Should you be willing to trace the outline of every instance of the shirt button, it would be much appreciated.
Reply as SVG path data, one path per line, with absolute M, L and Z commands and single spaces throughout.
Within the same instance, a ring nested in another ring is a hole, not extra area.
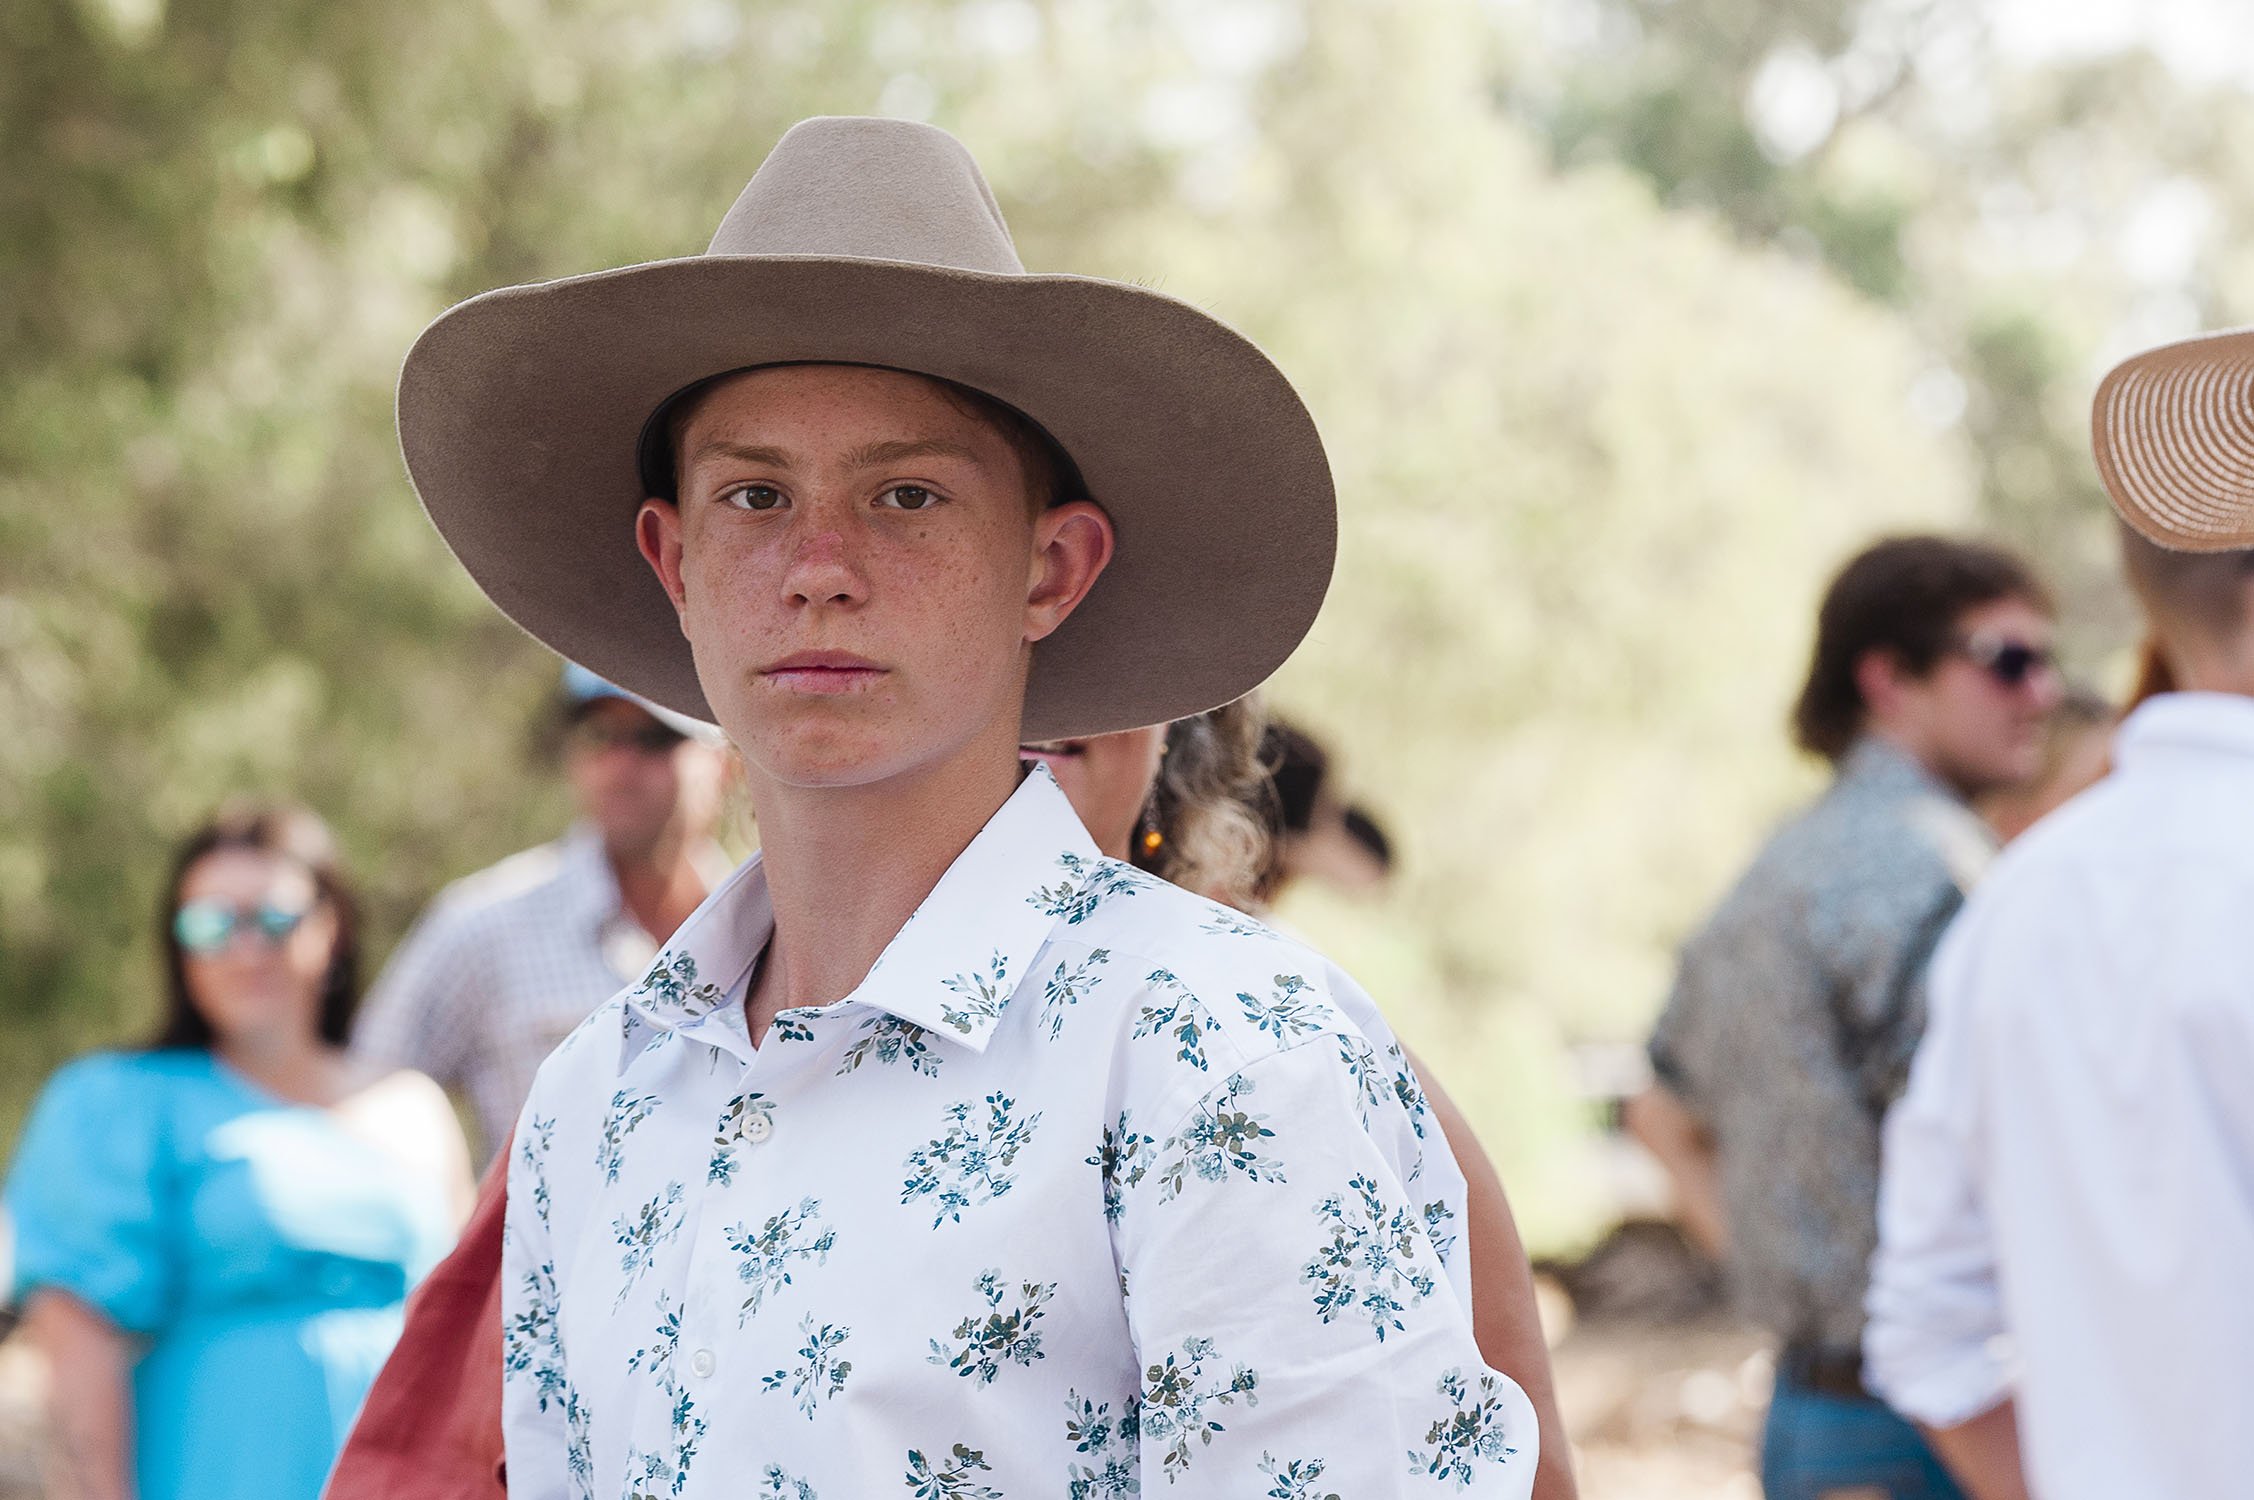
M 710 1349 L 699 1349 L 692 1355 L 691 1368 L 696 1376 L 702 1378 L 711 1376 L 716 1366 L 715 1356 Z
M 766 1114 L 756 1114 L 746 1120 L 742 1132 L 743 1139 L 753 1145 L 765 1144 L 774 1133 L 774 1124 L 771 1116 Z

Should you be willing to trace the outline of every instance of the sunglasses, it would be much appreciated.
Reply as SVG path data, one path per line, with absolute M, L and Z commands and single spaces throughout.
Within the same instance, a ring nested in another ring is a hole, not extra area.
M 1954 653 L 1985 672 L 1998 684 L 2007 688 L 2017 688 L 2037 675 L 2055 670 L 2058 659 L 2051 648 L 2006 637 L 1977 636 L 1954 641 L 1951 648 Z
M 579 721 L 570 727 L 567 736 L 571 743 L 586 751 L 597 753 L 616 748 L 630 749 L 640 754 L 654 756 L 666 754 L 685 741 L 686 737 L 667 726 L 657 723 L 627 726 L 590 718 Z
M 184 951 L 203 958 L 224 952 L 238 932 L 249 931 L 258 934 L 268 946 L 279 946 L 311 913 L 312 907 L 285 907 L 266 902 L 252 908 L 239 908 L 212 899 L 185 903 L 175 913 L 172 928 L 175 939 Z

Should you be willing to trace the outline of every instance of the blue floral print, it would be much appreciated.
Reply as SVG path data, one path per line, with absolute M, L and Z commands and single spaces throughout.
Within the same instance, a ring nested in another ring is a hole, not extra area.
M 984 968 L 971 973 L 952 975 L 944 981 L 944 988 L 962 998 L 964 1003 L 959 1007 L 940 1002 L 942 1019 L 960 1034 L 968 1035 L 977 1028 L 977 1023 L 997 1017 L 1011 989 L 1007 979 L 1007 960 L 997 951 Z
M 1172 1480 L 1193 1462 L 1199 1448 L 1210 1446 L 1216 1436 L 1227 1430 L 1219 1415 L 1240 1402 L 1246 1406 L 1257 1405 L 1258 1374 L 1240 1363 L 1221 1369 L 1213 1340 L 1194 1336 L 1183 1341 L 1179 1358 L 1172 1352 L 1148 1368 L 1138 1415 L 1144 1439 L 1162 1450 L 1162 1471 Z M 1214 1361 L 1216 1368 L 1208 1373 L 1207 1362 Z
M 1271 1486 L 1265 1493 L 1264 1500 L 1341 1500 L 1335 1491 L 1318 1491 L 1316 1487 L 1324 1471 L 1325 1464 L 1319 1459 L 1295 1459 L 1285 1462 L 1263 1452 L 1260 1468 L 1263 1474 L 1272 1480 Z
M 1147 877 L 1123 862 L 1068 852 L 1058 855 L 1056 864 L 1064 873 L 1064 879 L 1052 887 L 1043 887 L 1028 897 L 1029 902 L 1047 914 L 1076 926 L 1086 921 L 1111 897 L 1132 896 Z
M 1301 1280 L 1314 1286 L 1313 1301 L 1321 1322 L 1356 1314 L 1367 1318 L 1378 1341 L 1405 1328 L 1401 1313 L 1431 1294 L 1438 1282 L 1432 1271 L 1420 1264 L 1422 1218 L 1405 1207 L 1388 1209 L 1375 1180 L 1359 1175 L 1352 1179 L 1349 1193 L 1329 1195 L 1316 1209 L 1330 1236 L 1301 1270 Z
M 1253 1081 L 1242 1073 L 1232 1076 L 1213 1096 L 1200 1103 L 1180 1129 L 1166 1141 L 1164 1150 L 1172 1154 L 1155 1170 L 1161 1185 L 1160 1201 L 1170 1201 L 1181 1193 L 1189 1177 L 1218 1182 L 1233 1171 L 1252 1183 L 1285 1181 L 1283 1166 L 1273 1155 L 1263 1155 L 1258 1143 L 1275 1135 L 1262 1117 L 1238 1106 L 1240 1096 L 1254 1091 Z
M 621 1089 L 614 1094 L 604 1120 L 595 1163 L 608 1182 L 618 1182 L 622 1162 L 624 1138 L 659 1106 L 658 1095 Z
M 1500 1464 L 1516 1454 L 1505 1431 L 1504 1389 L 1508 1382 L 1485 1370 L 1469 1381 L 1460 1369 L 1452 1369 L 1440 1378 L 1435 1389 L 1453 1407 L 1449 1414 L 1434 1421 L 1425 1439 L 1429 1452 L 1409 1451 L 1411 1469 L 1451 1482 L 1459 1489 L 1466 1489 L 1479 1477 L 1479 1466 L 1484 1463 Z
M 742 1009 L 773 927 L 757 861 L 722 886 L 639 984 L 589 1020 L 584 1043 L 550 1055 L 519 1122 L 503 1247 L 503 1402 L 511 1491 L 530 1500 L 1001 1500 L 1129 1500 L 1437 1500 L 1459 1492 L 1526 1500 L 1535 1448 L 1531 1411 L 1518 1387 L 1478 1363 L 1460 1235 L 1464 1187 L 1376 1010 L 1337 969 L 1289 939 L 1100 858 L 1045 772 L 1036 772 L 947 872 L 871 973 L 841 1000 L 784 1011 L 755 1046 Z
M 850 1336 L 851 1328 L 824 1322 L 817 1327 L 814 1315 L 808 1314 L 801 1320 L 800 1331 L 803 1336 L 795 1364 L 762 1377 L 762 1390 L 777 1393 L 787 1384 L 799 1410 L 810 1419 L 822 1401 L 841 1392 L 852 1370 L 852 1362 L 839 1358 L 837 1352 Z
M 1009 1171 L 1041 1120 L 1039 1112 L 1022 1119 L 1014 1118 L 1015 1100 L 997 1091 L 985 1097 L 985 1115 L 980 1119 L 977 1104 L 962 1100 L 945 1111 L 949 1125 L 944 1134 L 911 1152 L 904 1163 L 913 1170 L 902 1187 L 900 1201 L 904 1205 L 925 1197 L 934 1199 L 933 1229 L 943 1222 L 960 1222 L 963 1209 L 1001 1197 L 1009 1192 L 1014 1181 Z
M 1001 1492 L 972 1479 L 974 1473 L 991 1471 L 983 1453 L 958 1442 L 953 1445 L 948 1458 L 937 1463 L 928 1460 L 920 1450 L 909 1450 L 907 1457 L 906 1482 L 910 1493 L 918 1500 L 1004 1500 Z
M 637 1281 L 648 1271 L 658 1250 L 678 1236 L 683 1222 L 684 1191 L 681 1183 L 672 1181 L 631 1215 L 622 1214 L 612 1222 L 617 1244 L 624 1250 L 620 1258 L 621 1283 L 615 1306 L 622 1307 Z
M 1041 1333 L 1034 1325 L 1042 1319 L 1044 1306 L 1056 1290 L 1055 1283 L 1020 1282 L 1014 1304 L 1003 1310 L 1011 1296 L 997 1269 L 983 1272 L 976 1283 L 988 1310 L 966 1316 L 954 1327 L 951 1345 L 932 1339 L 929 1363 L 943 1366 L 982 1385 L 993 1382 L 1005 1361 L 1027 1366 L 1042 1358 Z
M 719 1120 L 708 1161 L 707 1182 L 726 1186 L 732 1184 L 740 1145 L 747 1137 L 747 1131 L 762 1131 L 772 1125 L 773 1104 L 759 1091 L 744 1091 L 728 1099 Z
M 818 1200 L 806 1196 L 794 1208 L 768 1217 L 756 1232 L 739 1223 L 725 1230 L 727 1247 L 742 1257 L 737 1277 L 751 1289 L 739 1312 L 738 1327 L 757 1313 L 768 1294 L 792 1283 L 792 1266 L 797 1263 L 824 1264 L 836 1241 L 836 1230 L 820 1223 Z
M 1277 975 L 1271 997 L 1264 1001 L 1246 992 L 1239 992 L 1237 998 L 1245 1016 L 1258 1030 L 1271 1034 L 1280 1042 L 1291 1043 L 1319 1033 L 1336 1030 L 1337 1020 L 1330 1006 L 1313 991 L 1307 980 L 1298 975 Z
M 1040 1020 L 1051 1041 L 1061 1035 L 1068 1011 L 1092 988 L 1099 976 L 1096 971 L 1109 962 L 1110 950 L 1099 948 L 1091 951 L 1076 965 L 1061 960 L 1044 985 L 1044 1004 Z
M 1203 1047 L 1204 1036 L 1221 1031 L 1220 1024 L 1183 982 L 1167 969 L 1152 970 L 1145 983 L 1164 991 L 1164 998 L 1143 1004 L 1133 1035 L 1138 1038 L 1167 1034 L 1178 1044 L 1177 1058 L 1203 1072 L 1208 1066 Z
M 865 1022 L 860 1036 L 846 1048 L 836 1072 L 840 1076 L 853 1072 L 865 1062 L 871 1061 L 888 1066 L 904 1063 L 911 1072 L 936 1076 L 944 1059 L 942 1054 L 931 1046 L 929 1034 L 915 1023 L 896 1016 L 881 1014 Z
M 1066 1437 L 1076 1454 L 1088 1456 L 1088 1465 L 1075 1460 L 1067 1466 L 1068 1500 L 1111 1500 L 1138 1495 L 1140 1426 L 1138 1414 L 1139 1392 L 1129 1398 L 1122 1413 L 1113 1416 L 1110 1404 L 1086 1399 L 1076 1391 L 1067 1391 Z
M 1131 1128 L 1129 1111 L 1121 1111 L 1116 1126 L 1105 1124 L 1098 1151 L 1083 1160 L 1099 1169 L 1103 1188 L 1105 1217 L 1115 1224 L 1123 1215 L 1125 1190 L 1140 1185 L 1150 1166 L 1144 1158 L 1148 1148 L 1155 1144 L 1154 1137 L 1136 1132 Z

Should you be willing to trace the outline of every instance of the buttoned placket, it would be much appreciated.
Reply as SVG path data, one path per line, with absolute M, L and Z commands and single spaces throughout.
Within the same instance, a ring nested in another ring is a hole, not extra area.
M 788 1134 L 776 1119 L 790 1093 L 819 1085 L 825 1048 L 781 1039 L 772 1027 L 759 1046 L 751 1044 L 743 1017 L 753 970 L 745 975 L 723 1007 L 680 1028 L 677 1042 L 712 1048 L 721 1071 L 734 1067 L 733 1085 L 712 1126 L 716 1138 L 727 1130 L 729 1109 L 737 1099 L 758 1098 L 765 1107 L 746 1114 L 734 1132 L 735 1168 L 727 1180 L 699 1184 L 685 1233 L 689 1251 L 682 1277 L 679 1358 L 689 1377 L 689 1392 L 705 1411 L 748 1410 L 759 1389 L 751 1360 L 730 1352 L 746 1345 L 739 1324 L 743 1289 L 736 1273 L 742 1257 L 728 1244 L 728 1224 L 759 1224 L 796 1201 L 789 1189 L 776 1193 L 772 1185 L 784 1176 L 774 1165 L 777 1136 Z M 822 1032 L 847 1024 L 866 1007 L 849 1000 L 784 1013 L 789 1022 Z

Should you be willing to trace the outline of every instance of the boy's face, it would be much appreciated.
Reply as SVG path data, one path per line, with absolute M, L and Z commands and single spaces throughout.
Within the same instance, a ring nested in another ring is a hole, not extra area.
M 674 601 L 711 709 L 755 770 L 793 786 L 859 786 L 939 765 L 991 742 L 996 755 L 1014 755 L 1032 643 L 1055 631 L 1090 588 L 1111 554 L 1111 526 L 1099 507 L 1084 501 L 1035 512 L 1020 458 L 1006 437 L 938 384 L 915 374 L 860 367 L 801 364 L 748 371 L 719 382 L 697 399 L 677 429 L 678 499 L 645 501 L 636 537 Z

